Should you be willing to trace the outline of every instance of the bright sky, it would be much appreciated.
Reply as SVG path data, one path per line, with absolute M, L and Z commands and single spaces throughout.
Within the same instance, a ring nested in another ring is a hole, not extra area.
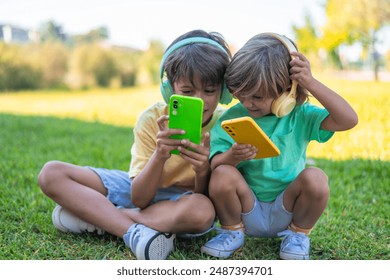
M 315 23 L 319 25 L 324 24 L 324 9 L 321 4 L 326 0 L 191 0 L 83 0 L 0 0 L 0 23 L 14 24 L 20 27 L 37 29 L 44 22 L 52 20 L 61 25 L 66 33 L 73 34 L 84 33 L 96 27 L 106 26 L 110 34 L 110 39 L 112 43 L 141 48 L 146 47 L 150 39 L 160 39 L 166 46 L 178 36 L 193 29 L 201 29 L 220 32 L 228 42 L 240 47 L 255 34 L 270 31 L 280 33 L 292 37 L 291 24 L 302 26 L 305 12 L 310 13 Z
M 177 36 L 194 29 L 201 29 L 220 32 L 231 45 L 239 48 L 249 39 L 256 34 L 263 32 L 275 32 L 286 35 L 293 39 L 292 25 L 303 26 L 305 14 L 310 14 L 315 26 L 319 27 L 325 25 L 325 13 L 324 4 L 327 0 L 166 0 L 0 0 L 0 23 L 14 24 L 22 28 L 38 29 L 41 24 L 49 20 L 53 20 L 62 27 L 67 34 L 76 34 L 85 33 L 97 27 L 106 26 L 109 31 L 110 42 L 114 44 L 123 45 L 142 49 L 147 47 L 151 39 L 160 39 L 167 47 Z M 377 46 L 379 52 L 384 53 L 390 49 L 390 27 L 378 35 L 379 44 Z M 353 60 L 359 58 L 360 46 L 345 48 L 344 53 Z

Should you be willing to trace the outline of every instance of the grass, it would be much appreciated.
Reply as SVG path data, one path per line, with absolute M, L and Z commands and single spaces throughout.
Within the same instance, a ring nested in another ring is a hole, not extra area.
M 121 239 L 108 234 L 101 236 L 90 234 L 75 235 L 58 232 L 52 225 L 50 215 L 55 203 L 42 194 L 36 182 L 38 172 L 47 160 L 58 159 L 81 165 L 90 165 L 127 170 L 130 158 L 129 151 L 132 141 L 132 128 L 136 113 L 158 99 L 158 88 L 144 88 L 137 94 L 137 90 L 122 90 L 111 94 L 103 91 L 70 93 L 21 93 L 0 95 L 1 158 L 0 163 L 0 208 L 2 219 L 0 226 L 0 259 L 6 260 L 85 259 L 108 259 L 121 260 L 134 258 Z M 390 259 L 389 224 L 390 202 L 389 122 L 386 118 L 389 102 L 390 83 L 353 83 L 345 81 L 329 81 L 330 86 L 340 92 L 345 92 L 344 96 L 359 113 L 360 125 L 351 131 L 337 134 L 330 142 L 320 145 L 311 145 L 308 152 L 313 164 L 323 169 L 330 178 L 331 196 L 327 207 L 311 236 L 311 259 L 353 260 Z M 233 255 L 232 259 L 278 259 L 279 239 L 248 238 L 242 251 Z M 169 259 L 209 259 L 200 253 L 200 247 L 212 234 L 196 240 L 179 240 L 175 251 Z M 69 100 L 76 100 L 75 105 Z

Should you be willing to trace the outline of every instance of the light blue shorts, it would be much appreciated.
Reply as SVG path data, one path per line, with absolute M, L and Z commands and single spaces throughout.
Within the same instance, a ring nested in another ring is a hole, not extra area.
M 127 172 L 119 170 L 113 170 L 102 168 L 97 168 L 88 166 L 88 168 L 95 172 L 100 178 L 104 185 L 107 190 L 107 197 L 113 204 L 119 208 L 138 208 L 131 202 L 131 180 Z M 191 194 L 194 192 L 184 190 L 173 186 L 171 187 L 162 189 L 159 189 L 151 204 L 161 201 L 168 200 L 175 201 L 184 195 Z
M 286 210 L 283 204 L 283 199 L 284 191 L 272 202 L 262 202 L 258 201 L 256 197 L 254 197 L 255 201 L 254 207 L 250 212 L 246 213 L 242 213 L 242 220 L 245 227 L 245 233 L 250 236 L 257 237 L 277 237 L 277 233 L 286 230 L 292 219 L 292 213 Z
M 100 178 L 104 185 L 107 190 L 107 199 L 111 202 L 118 208 L 138 208 L 131 202 L 131 180 L 127 172 L 119 170 L 113 170 L 102 168 L 97 168 L 88 166 L 86 167 L 95 172 Z M 193 194 L 193 192 L 185 190 L 177 187 L 173 186 L 168 188 L 160 188 L 150 204 L 153 204 L 157 202 L 166 200 L 175 201 L 185 195 Z M 215 222 L 211 228 L 201 233 L 184 233 L 180 234 L 180 237 L 187 238 L 191 238 L 200 236 L 205 234 L 211 231 L 215 226 Z

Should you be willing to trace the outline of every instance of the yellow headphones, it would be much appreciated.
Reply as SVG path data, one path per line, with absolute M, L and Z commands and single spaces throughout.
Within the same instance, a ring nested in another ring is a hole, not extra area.
M 285 92 L 272 102 L 271 109 L 272 113 L 279 117 L 279 118 L 287 115 L 293 110 L 296 104 L 296 92 L 298 84 L 296 80 L 292 80 L 292 84 L 290 92 Z M 265 35 L 269 35 L 277 39 L 288 49 L 289 53 L 292 51 L 297 51 L 297 50 L 293 43 L 286 37 L 282 35 L 275 33 L 262 33 Z M 295 58 L 290 55 L 292 60 Z

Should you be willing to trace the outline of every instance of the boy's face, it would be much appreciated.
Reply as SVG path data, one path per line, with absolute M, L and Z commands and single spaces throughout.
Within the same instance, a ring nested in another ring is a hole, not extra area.
M 245 97 L 241 95 L 234 95 L 243 105 L 248 111 L 251 117 L 255 118 L 259 118 L 269 114 L 271 113 L 271 106 L 274 99 L 273 97 L 269 97 L 265 98 L 261 94 L 257 93 L 253 94 L 247 95 Z
M 204 102 L 203 119 L 203 127 L 210 121 L 213 114 L 218 104 L 220 98 L 221 90 L 221 85 L 203 85 L 199 77 L 195 76 L 192 84 L 190 80 L 183 78 L 176 81 L 173 86 L 175 94 L 201 98 Z

